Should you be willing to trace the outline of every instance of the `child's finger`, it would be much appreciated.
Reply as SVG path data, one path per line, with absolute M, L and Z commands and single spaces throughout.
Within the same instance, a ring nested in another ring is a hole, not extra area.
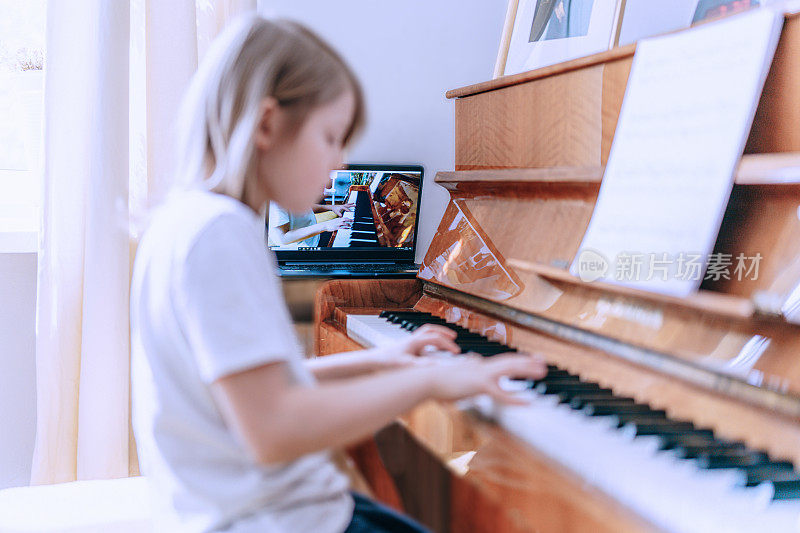
M 501 354 L 492 358 L 489 364 L 493 366 L 492 373 L 497 376 L 503 375 L 523 378 L 536 379 L 543 377 L 547 371 L 546 364 L 543 359 L 537 356 L 513 354 Z
M 523 397 L 516 393 L 504 390 L 495 382 L 491 388 L 486 392 L 496 401 L 508 405 L 528 405 L 531 401 Z
M 416 332 L 424 333 L 429 332 L 436 332 L 450 338 L 455 338 L 457 334 L 455 331 L 451 329 L 444 326 L 432 324 L 425 324 L 416 330 Z
M 423 335 L 419 340 L 422 346 L 433 346 L 438 349 L 448 351 L 454 353 L 458 353 L 462 350 L 452 339 L 446 338 L 437 334 Z

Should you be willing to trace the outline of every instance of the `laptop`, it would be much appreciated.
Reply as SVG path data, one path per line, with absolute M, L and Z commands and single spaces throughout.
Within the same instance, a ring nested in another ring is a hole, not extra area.
M 314 209 L 302 214 L 289 213 L 273 202 L 269 207 L 266 220 L 268 246 L 276 253 L 280 277 L 415 277 L 419 268 L 414 262 L 418 230 L 423 173 L 423 166 L 414 165 L 349 164 L 331 172 L 331 180 Z

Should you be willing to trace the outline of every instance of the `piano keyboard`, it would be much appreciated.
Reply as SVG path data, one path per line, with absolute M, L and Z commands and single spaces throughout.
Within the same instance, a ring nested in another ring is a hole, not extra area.
M 798 531 L 800 527 L 800 475 L 791 462 L 773 459 L 766 452 L 747 447 L 743 442 L 717 438 L 711 429 L 697 427 L 689 421 L 673 419 L 664 411 L 623 396 L 550 364 L 547 375 L 539 380 L 515 385 L 531 404 L 522 407 L 493 405 L 487 398 L 476 398 L 470 406 L 494 419 L 506 429 L 661 528 L 671 531 L 701 532 L 714 531 Z M 366 346 L 382 345 L 401 339 L 425 323 L 444 325 L 457 332 L 456 342 L 464 352 L 473 351 L 485 356 L 515 350 L 427 313 L 383 311 L 380 315 L 349 315 L 347 321 L 348 335 Z
M 351 228 L 344 228 L 337 230 L 332 245 L 334 247 L 373 247 L 378 246 L 375 224 L 370 203 L 370 193 L 367 191 L 351 191 L 346 202 L 355 204 L 354 211 L 349 211 L 344 213 L 343 218 L 352 220 L 352 224 Z

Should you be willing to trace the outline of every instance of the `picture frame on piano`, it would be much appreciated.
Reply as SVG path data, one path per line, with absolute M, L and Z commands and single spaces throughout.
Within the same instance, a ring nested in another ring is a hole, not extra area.
M 692 25 L 698 23 L 735 14 L 750 9 L 759 7 L 763 4 L 762 0 L 698 0 L 692 21 Z
M 618 42 L 621 20 L 626 0 L 509 0 L 504 29 L 495 67 L 495 77 L 520 73 L 607 50 Z

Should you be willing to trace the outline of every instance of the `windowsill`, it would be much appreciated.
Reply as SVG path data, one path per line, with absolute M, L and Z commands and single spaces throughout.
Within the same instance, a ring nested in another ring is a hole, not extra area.
M 38 253 L 38 231 L 32 230 L 5 230 L 0 227 L 0 254 L 23 253 Z
M 27 206 L 23 207 L 8 205 L 2 205 L 0 211 L 6 216 L 0 216 L 0 254 L 38 253 L 39 236 L 39 222 L 36 209 Z
M 0 253 L 36 253 L 38 249 L 38 235 L 40 223 L 40 210 L 38 206 L 39 187 L 36 183 L 39 179 L 37 173 L 32 170 L 0 168 Z

